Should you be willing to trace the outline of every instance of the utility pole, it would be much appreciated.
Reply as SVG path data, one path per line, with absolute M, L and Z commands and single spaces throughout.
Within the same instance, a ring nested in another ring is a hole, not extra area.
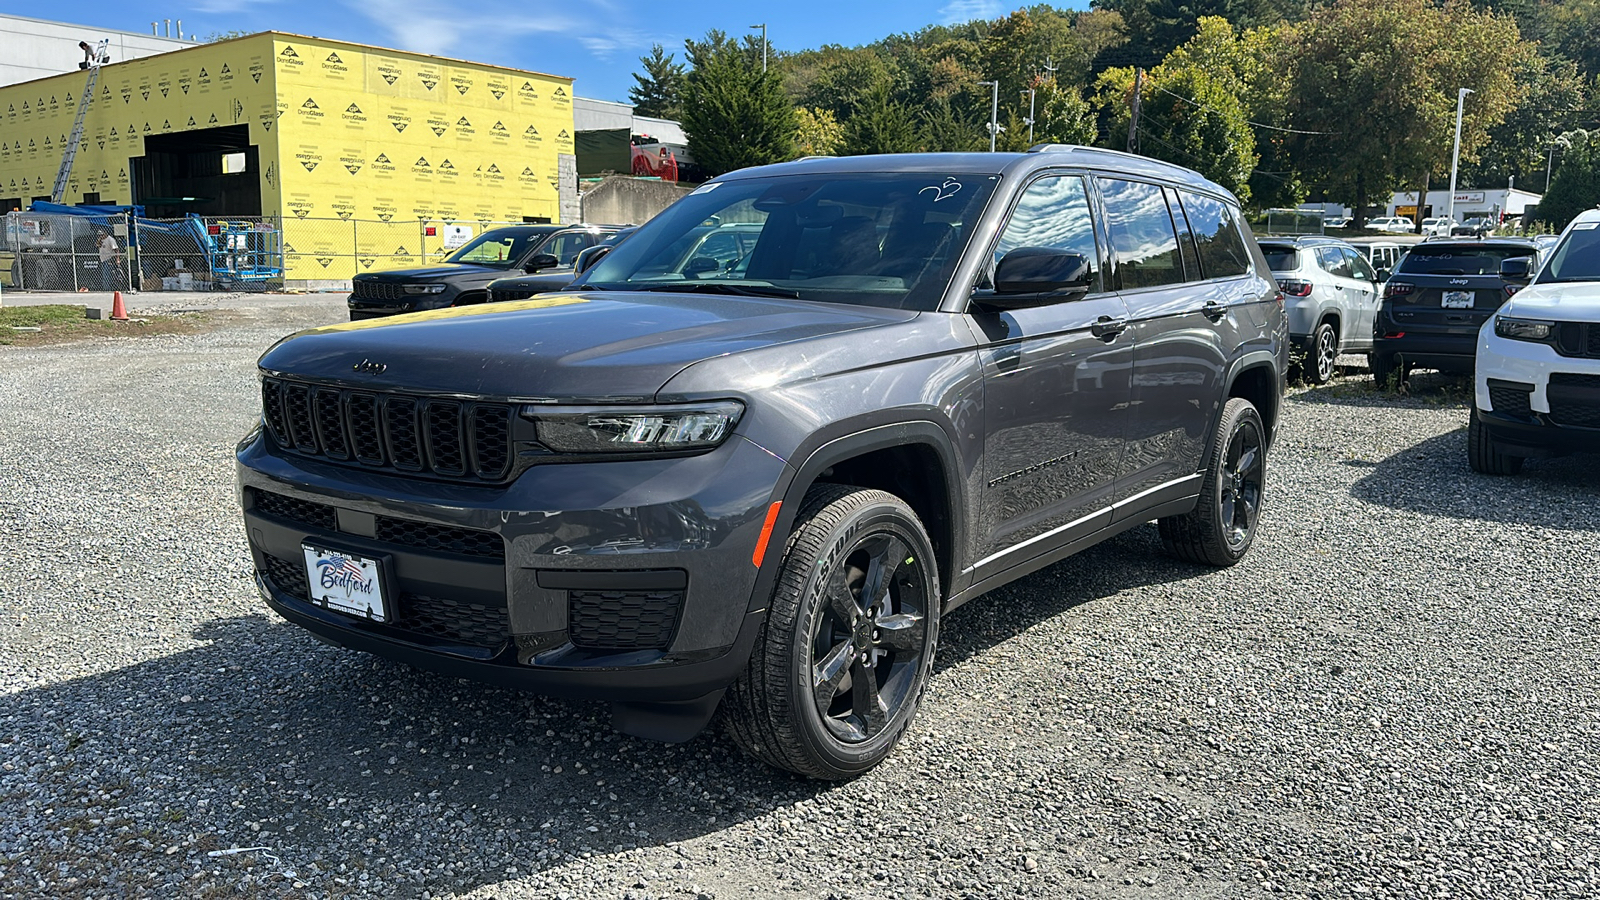
M 748 26 L 751 30 L 760 29 L 762 36 L 762 69 L 763 73 L 767 73 L 768 63 L 768 50 L 767 27 L 765 23 Z
M 1141 107 L 1142 86 L 1144 78 L 1144 70 L 1140 67 L 1136 73 L 1136 80 L 1131 103 L 1131 112 L 1127 148 L 1129 153 L 1137 153 L 1139 148 L 1137 133 Z
M 1463 87 L 1458 90 L 1458 104 L 1455 127 L 1455 136 L 1450 183 L 1450 192 L 1446 207 L 1446 222 L 1454 224 L 1454 207 L 1458 168 L 1462 125 L 1465 97 L 1475 91 Z
M 991 118 L 988 126 L 990 137 L 990 145 L 989 152 L 995 152 L 997 136 L 1001 129 L 998 123 L 998 80 L 977 82 L 979 86 L 992 86 Z

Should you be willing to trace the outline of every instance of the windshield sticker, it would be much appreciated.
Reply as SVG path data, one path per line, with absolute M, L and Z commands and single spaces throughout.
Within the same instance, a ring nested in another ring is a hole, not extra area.
M 1588 223 L 1579 223 L 1572 226 L 1573 230 L 1591 230 L 1596 228 L 1600 223 L 1590 222 Z
M 917 193 L 922 194 L 933 191 L 933 202 L 938 202 L 953 196 L 961 190 L 962 185 L 952 177 L 947 177 L 941 185 L 930 185 L 921 189 Z
M 719 187 L 721 183 L 717 182 L 708 182 L 703 184 L 691 192 L 691 195 L 707 193 Z

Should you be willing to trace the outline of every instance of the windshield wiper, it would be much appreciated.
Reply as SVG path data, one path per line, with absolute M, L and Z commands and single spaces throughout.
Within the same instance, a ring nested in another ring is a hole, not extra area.
M 635 290 L 698 293 L 710 293 L 742 296 L 769 297 L 792 299 L 801 299 L 798 291 L 766 285 L 749 285 L 712 281 L 703 282 L 675 282 L 638 285 Z

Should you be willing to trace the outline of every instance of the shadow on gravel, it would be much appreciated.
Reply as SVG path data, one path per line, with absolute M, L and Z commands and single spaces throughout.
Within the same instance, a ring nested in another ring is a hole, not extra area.
M 1212 570 L 1178 560 L 1164 553 L 1155 525 L 1144 525 L 969 602 L 948 615 L 941 623 L 940 644 L 934 666 L 937 673 L 977 655 L 1037 624 L 1089 602 L 1110 597 L 1127 590 L 1191 578 Z
M 1379 389 L 1365 369 L 1345 371 L 1346 377 L 1321 386 L 1298 388 L 1291 385 L 1288 397 L 1299 402 L 1336 404 L 1350 406 L 1391 407 L 1408 404 L 1434 406 L 1464 405 L 1471 401 L 1472 385 L 1471 376 L 1448 374 L 1430 370 L 1414 372 L 1401 390 Z
M 1372 472 L 1353 484 L 1352 496 L 1373 504 L 1424 514 L 1571 530 L 1600 530 L 1600 455 L 1586 454 L 1543 460 L 1528 460 L 1521 475 L 1506 477 L 1480 475 L 1470 470 L 1466 457 L 1466 427 L 1421 442 L 1378 462 Z
M 522 878 L 585 854 L 692 839 L 831 791 L 862 789 L 802 780 L 753 762 L 714 729 L 683 745 L 664 745 L 615 734 L 603 704 L 558 701 L 419 671 L 355 652 L 324 647 L 303 631 L 265 615 L 211 621 L 194 633 L 205 645 L 116 671 L 0 696 L 0 814 L 35 843 L 8 849 L 33 863 L 0 876 L 0 888 L 28 889 L 66 863 L 83 891 L 177 896 L 219 872 L 222 886 L 242 875 L 244 858 L 206 858 L 209 849 L 265 846 L 313 888 L 341 893 L 335 878 L 356 889 L 362 872 L 385 882 L 382 891 L 355 891 L 395 897 L 497 884 L 512 865 Z M 946 620 L 940 667 L 956 664 L 1052 616 L 1130 588 L 1192 576 L 1200 570 L 1162 556 L 1152 527 L 1143 527 L 970 603 Z

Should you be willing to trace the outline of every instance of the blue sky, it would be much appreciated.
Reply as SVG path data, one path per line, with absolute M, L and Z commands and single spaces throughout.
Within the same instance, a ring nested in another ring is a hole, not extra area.
M 163 4 L 131 4 L 123 0 L 85 0 L 71 5 L 17 13 L 148 34 L 152 16 L 181 18 L 185 32 L 204 37 L 213 32 L 277 30 L 409 50 L 574 77 L 579 96 L 624 101 L 640 56 L 655 42 L 681 55 L 683 41 L 717 27 L 731 34 L 744 33 L 751 23 L 766 22 L 772 47 L 788 50 L 812 48 L 828 43 L 855 45 L 932 24 L 998 17 L 1015 7 L 996 0 L 948 0 L 920 3 L 903 0 L 803 0 L 797 3 L 771 4 L 708 0 L 649 2 L 642 0 L 527 0 L 493 3 L 434 0 L 168 0 Z

